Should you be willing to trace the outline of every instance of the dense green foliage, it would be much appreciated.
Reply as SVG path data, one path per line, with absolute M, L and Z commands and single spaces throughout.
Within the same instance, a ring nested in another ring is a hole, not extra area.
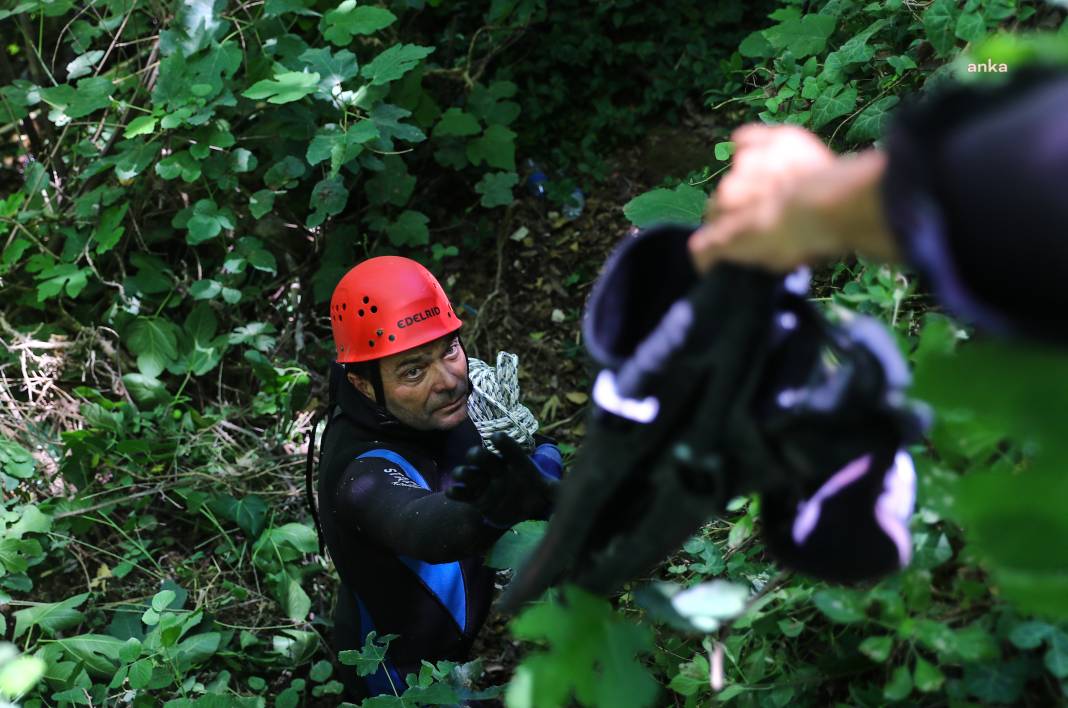
M 0 632 L 19 647 L 0 648 L 0 695 L 29 705 L 334 705 L 341 687 L 325 644 L 333 583 L 302 502 L 301 446 L 316 399 L 318 372 L 332 354 L 323 303 L 343 271 L 369 254 L 404 253 L 437 269 L 487 251 L 509 233 L 526 156 L 591 177 L 607 173 L 608 158 L 658 124 L 709 115 L 719 121 L 704 169 L 618 205 L 632 224 L 698 220 L 711 178 L 730 160 L 729 129 L 746 120 L 795 122 L 818 131 L 838 149 L 869 145 L 900 98 L 949 73 L 961 48 L 1000 27 L 1064 28 L 1064 12 L 1048 5 L 1002 0 L 719 4 L 497 0 L 487 4 L 395 0 L 379 6 L 327 0 L 140 2 L 136 0 L 25 0 L 0 9 L 0 119 L 6 168 L 0 202 L 1 370 L 0 479 L 4 488 L 0 550 Z M 367 706 L 440 705 L 502 692 L 510 706 L 563 705 L 569 695 L 585 705 L 708 704 L 710 669 L 725 673 L 719 700 L 746 705 L 1057 701 L 1068 691 L 1068 556 L 1064 546 L 1065 448 L 1056 428 L 1061 361 L 1052 355 L 967 343 L 968 332 L 937 314 L 922 322 L 928 304 L 907 272 L 851 261 L 837 266 L 823 284 L 826 303 L 876 314 L 892 325 L 917 366 L 918 391 L 943 412 L 926 450 L 916 450 L 922 485 L 912 568 L 872 588 L 842 589 L 779 574 L 759 543 L 759 499 L 741 499 L 661 567 L 661 585 L 635 586 L 613 603 L 569 591 L 567 601 L 536 606 L 511 625 L 528 650 L 507 688 L 479 692 L 477 665 L 428 664 L 400 698 L 375 698 Z M 513 568 L 541 530 L 530 522 L 503 539 L 489 560 Z M 369 642 L 362 652 L 342 653 L 337 662 L 368 674 L 382 657 L 381 643 Z M 978 50 L 1023 61 L 1032 50 L 1003 38 Z M 577 251 L 572 284 L 595 270 L 603 254 Z M 681 590 L 713 578 L 721 580 L 690 604 L 675 602 Z M 574 185 L 562 179 L 549 197 L 562 201 Z

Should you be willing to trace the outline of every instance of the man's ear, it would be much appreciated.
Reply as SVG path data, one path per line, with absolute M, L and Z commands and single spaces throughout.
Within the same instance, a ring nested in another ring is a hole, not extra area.
M 370 382 L 353 372 L 347 372 L 346 377 L 351 384 L 366 397 L 372 401 L 377 403 L 373 388 Z

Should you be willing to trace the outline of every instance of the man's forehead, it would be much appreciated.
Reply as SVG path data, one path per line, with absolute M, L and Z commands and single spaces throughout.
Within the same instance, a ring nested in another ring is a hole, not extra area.
M 415 348 L 386 357 L 382 359 L 384 366 L 396 366 L 413 361 L 418 361 L 432 357 L 436 351 L 456 337 L 456 334 L 451 333 Z

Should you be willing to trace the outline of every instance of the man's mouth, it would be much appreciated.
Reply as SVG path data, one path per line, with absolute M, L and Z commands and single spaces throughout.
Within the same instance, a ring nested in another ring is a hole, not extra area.
M 466 402 L 467 397 L 465 394 L 455 401 L 445 406 L 440 407 L 438 410 L 440 412 L 455 412 L 460 406 Z

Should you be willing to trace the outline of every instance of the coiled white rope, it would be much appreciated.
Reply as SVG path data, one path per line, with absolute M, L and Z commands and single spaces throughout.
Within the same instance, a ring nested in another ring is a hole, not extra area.
M 497 356 L 497 366 L 493 367 L 480 359 L 469 358 L 469 375 L 473 389 L 468 400 L 468 413 L 479 432 L 487 449 L 497 452 L 489 439 L 494 433 L 503 432 L 516 441 L 529 453 L 533 451 L 535 446 L 534 436 L 539 424 L 529 409 L 520 403 L 518 375 L 518 357 L 512 353 L 500 351 Z

